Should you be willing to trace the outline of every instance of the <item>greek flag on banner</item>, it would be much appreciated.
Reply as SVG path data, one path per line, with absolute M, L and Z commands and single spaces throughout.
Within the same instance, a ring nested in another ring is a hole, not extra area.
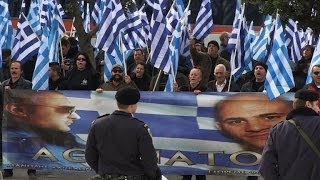
M 295 86 L 293 78 L 291 66 L 290 67 L 288 52 L 286 47 L 284 33 L 278 13 L 275 22 L 275 28 L 274 37 L 273 41 L 270 55 L 267 61 L 268 69 L 265 82 L 265 88 L 269 99 L 273 99 L 287 92 Z
M 200 10 L 197 17 L 194 30 L 193 31 L 193 35 L 196 39 L 201 40 L 202 40 L 212 31 L 213 27 L 212 9 L 210 0 L 203 0 L 200 7 Z
M 312 70 L 313 66 L 316 65 L 320 65 L 320 43 L 319 39 L 320 41 L 320 35 L 318 38 L 318 42 L 313 54 L 311 62 L 309 68 L 308 72 L 308 76 L 306 80 L 306 84 L 308 84 L 312 82 L 312 76 L 311 78 Z
M 32 85 L 32 89 L 35 90 L 48 90 L 49 88 L 49 57 L 49 46 L 48 39 L 49 35 L 48 28 L 45 26 L 44 30 L 43 28 L 43 33 L 42 35 L 40 48 L 39 50 L 37 59 L 34 72 L 33 71 Z
M 21 13 L 18 24 L 16 38 L 15 36 L 12 52 L 12 59 L 20 61 L 25 62 L 30 59 L 33 55 L 37 54 L 38 51 L 40 46 L 40 42 L 37 36 L 33 31 L 31 26 L 30 25 L 29 21 L 28 21 L 23 13 Z
M 166 26 L 165 18 L 161 9 L 162 5 L 161 4 L 160 5 L 158 0 L 155 0 L 153 7 L 154 7 L 150 25 L 151 42 L 150 61 L 153 66 L 162 70 L 165 72 L 169 72 L 170 68 L 170 64 L 169 55 L 170 55 L 169 44 L 167 37 L 168 33 Z

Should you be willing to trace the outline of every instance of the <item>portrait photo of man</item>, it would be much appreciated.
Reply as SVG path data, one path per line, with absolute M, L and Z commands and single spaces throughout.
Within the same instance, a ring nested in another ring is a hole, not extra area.
M 10 90 L 5 92 L 4 98 L 3 123 L 4 141 L 3 152 L 7 159 L 13 163 L 43 163 L 47 161 L 55 165 L 68 165 L 68 161 L 62 157 L 63 152 L 70 149 L 77 148 L 81 149 L 85 147 L 85 141 L 80 138 L 75 134 L 71 133 L 70 125 L 81 117 L 75 112 L 75 107 L 62 93 L 55 91 L 26 91 Z M 42 157 L 35 157 L 35 154 L 41 150 L 45 150 L 45 155 Z M 52 154 L 56 158 L 48 158 Z M 13 152 L 8 150 L 11 149 L 17 149 Z
M 216 128 L 220 130 L 224 135 L 233 139 L 243 145 L 245 150 L 261 153 L 263 149 L 271 128 L 278 123 L 285 120 L 287 114 L 292 108 L 290 103 L 280 98 L 275 99 L 270 101 L 265 94 L 255 93 L 237 93 L 239 94 L 232 95 L 218 102 L 215 107 L 216 113 L 215 122 L 216 120 Z

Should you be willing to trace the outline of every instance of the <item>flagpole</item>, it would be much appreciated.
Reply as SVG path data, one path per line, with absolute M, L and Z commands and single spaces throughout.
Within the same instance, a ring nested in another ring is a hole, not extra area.
M 122 37 L 121 38 L 122 33 L 120 31 L 119 35 L 120 47 L 122 54 L 123 58 L 122 56 L 123 60 L 123 65 L 125 73 L 126 76 L 127 74 L 127 68 L 126 64 L 125 55 L 123 48 L 123 44 Z
M 232 53 L 230 62 L 233 62 L 234 64 L 236 53 L 236 49 L 237 51 L 238 45 L 240 43 L 238 43 L 240 35 L 240 31 L 238 34 L 236 43 L 235 48 Z M 231 66 L 231 70 L 229 79 L 228 88 L 228 92 L 230 92 L 232 77 L 232 68 Z M 245 4 L 246 3 L 244 3 L 241 8 L 242 11 L 241 12 L 240 17 L 242 17 L 244 16 Z M 239 21 L 238 28 L 239 32 L 240 30 L 241 24 L 244 23 Z M 242 19 L 243 22 L 243 17 Z M 232 63 L 230 64 L 232 65 Z
M 75 16 L 72 21 L 70 33 L 70 37 L 76 37 L 74 36 L 73 35 L 73 30 L 74 26 Z
M 157 77 L 156 81 L 153 88 L 152 92 L 154 92 L 156 87 L 158 84 L 158 82 L 162 73 L 162 70 L 160 70 Z

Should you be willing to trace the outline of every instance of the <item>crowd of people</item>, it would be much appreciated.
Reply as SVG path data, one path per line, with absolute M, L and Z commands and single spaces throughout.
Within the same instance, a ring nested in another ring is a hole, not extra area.
M 97 53 L 94 61 L 83 51 L 78 49 L 77 42 L 73 37 L 65 37 L 61 39 L 61 45 L 62 53 L 60 62 L 54 62 L 50 63 L 49 74 L 49 90 L 96 90 L 97 92 L 108 91 L 115 91 L 124 86 L 128 85 L 137 88 L 142 91 L 164 91 L 168 77 L 168 73 L 161 71 L 150 64 L 149 55 L 147 49 L 135 49 L 132 54 L 126 61 L 125 66 L 117 64 L 112 67 L 111 74 L 111 78 L 107 81 L 104 80 L 104 52 Z M 178 71 L 175 75 L 174 91 L 195 91 L 198 93 L 203 91 L 212 92 L 260 92 L 264 91 L 264 82 L 267 74 L 268 66 L 263 62 L 253 61 L 253 70 L 244 74 L 236 81 L 230 77 L 230 55 L 226 49 L 228 41 L 229 34 L 225 32 L 220 35 L 220 44 L 214 40 L 210 41 L 205 48 L 203 43 L 196 40 L 190 40 L 190 50 L 194 68 L 190 67 L 183 56 L 179 57 Z M 303 48 L 303 55 L 301 60 L 296 63 L 292 63 L 295 86 L 291 91 L 294 92 L 304 87 L 314 49 L 314 47 L 308 45 Z M 11 51 L 8 49 L 2 49 L 3 65 L 3 70 L 0 76 L 1 83 L 10 78 Z M 23 66 L 24 78 L 30 81 L 32 80 L 32 75 L 36 60 L 34 58 L 26 62 Z M 315 66 L 312 73 L 313 83 L 306 86 L 307 88 L 317 90 L 317 84 L 320 84 L 320 78 L 316 73 L 319 67 Z M 95 62 L 95 69 L 92 63 Z
M 99 93 L 106 91 L 117 91 L 124 88 L 135 88 L 141 91 L 164 91 L 168 78 L 168 74 L 154 67 L 150 64 L 148 51 L 145 49 L 135 49 L 132 54 L 127 60 L 125 66 L 118 64 L 113 65 L 111 71 L 111 78 L 107 81 L 104 80 L 104 64 L 103 52 L 99 52 L 93 62 L 85 52 L 78 49 L 77 43 L 74 38 L 65 37 L 61 39 L 61 45 L 62 53 L 60 63 L 56 62 L 49 63 L 49 90 L 93 90 Z M 184 57 L 180 56 L 178 70 L 173 87 L 173 91 L 177 92 L 181 91 L 192 92 L 196 94 L 203 92 L 260 92 L 264 91 L 264 84 L 268 70 L 268 66 L 263 62 L 253 61 L 253 70 L 243 75 L 236 81 L 230 77 L 230 55 L 227 51 L 226 48 L 229 37 L 229 33 L 222 33 L 220 37 L 220 44 L 214 40 L 210 41 L 205 48 L 203 43 L 193 39 L 190 42 L 190 51 L 194 66 L 190 68 Z M 11 51 L 8 49 L 2 49 L 3 69 L 0 74 L 1 86 L 1 90 L 4 91 L 11 89 L 31 89 L 32 83 L 31 84 L 33 70 L 36 60 L 32 59 L 24 64 L 20 62 L 11 59 Z M 294 92 L 303 89 L 320 92 L 320 65 L 313 66 L 311 71 L 312 83 L 305 85 L 306 80 L 314 49 L 314 47 L 308 45 L 303 48 L 303 54 L 302 59 L 295 64 L 292 64 L 295 83 L 296 86 L 290 91 Z M 217 128 L 229 134 L 232 138 L 239 139 L 243 138 L 244 134 L 233 134 L 226 130 L 231 127 L 230 121 L 234 121 L 231 113 L 224 113 L 223 108 L 227 102 L 222 102 L 216 106 L 220 108 L 217 120 Z M 249 140 L 247 145 L 255 151 L 261 153 L 263 150 L 265 140 L 269 131 L 264 136 L 264 140 L 255 144 L 250 144 Z M 13 175 L 11 168 L 4 171 L 4 177 L 9 177 Z M 287 113 L 279 114 L 279 119 L 290 111 L 285 104 L 282 109 Z M 27 174 L 34 176 L 36 172 L 34 169 L 29 169 Z M 279 121 L 275 121 L 265 126 L 269 129 Z M 229 99 L 240 99 L 246 96 L 233 96 Z M 262 99 L 266 97 L 256 96 L 250 97 L 254 99 Z M 205 179 L 205 176 L 200 175 L 195 179 Z M 256 116 L 242 118 L 248 121 Z M 242 112 L 250 111 L 244 106 Z M 191 179 L 191 176 L 184 176 L 183 179 Z M 241 107 L 240 105 L 232 104 L 236 107 Z M 275 101 L 276 104 L 281 105 L 281 103 Z M 94 68 L 92 62 L 96 63 Z M 237 116 L 237 122 L 240 116 Z M 281 108 L 273 110 L 280 110 Z

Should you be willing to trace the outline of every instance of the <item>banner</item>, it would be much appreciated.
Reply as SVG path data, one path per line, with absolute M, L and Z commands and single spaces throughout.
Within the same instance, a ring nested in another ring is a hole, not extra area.
M 287 94 L 270 102 L 264 93 L 207 93 L 196 95 L 189 93 L 141 92 L 141 98 L 138 105 L 138 109 L 134 116 L 149 125 L 153 138 L 153 142 L 158 154 L 159 164 L 163 174 L 205 174 L 228 175 L 258 175 L 257 171 L 263 148 L 269 132 L 272 127 L 285 119 L 292 106 L 292 94 Z M 76 171 L 90 171 L 91 169 L 85 161 L 84 152 L 87 136 L 92 122 L 99 116 L 112 113 L 117 108 L 114 96 L 116 92 L 106 92 L 100 93 L 85 91 L 48 91 L 12 90 L 4 93 L 3 116 L 3 162 L 4 168 L 27 168 Z

